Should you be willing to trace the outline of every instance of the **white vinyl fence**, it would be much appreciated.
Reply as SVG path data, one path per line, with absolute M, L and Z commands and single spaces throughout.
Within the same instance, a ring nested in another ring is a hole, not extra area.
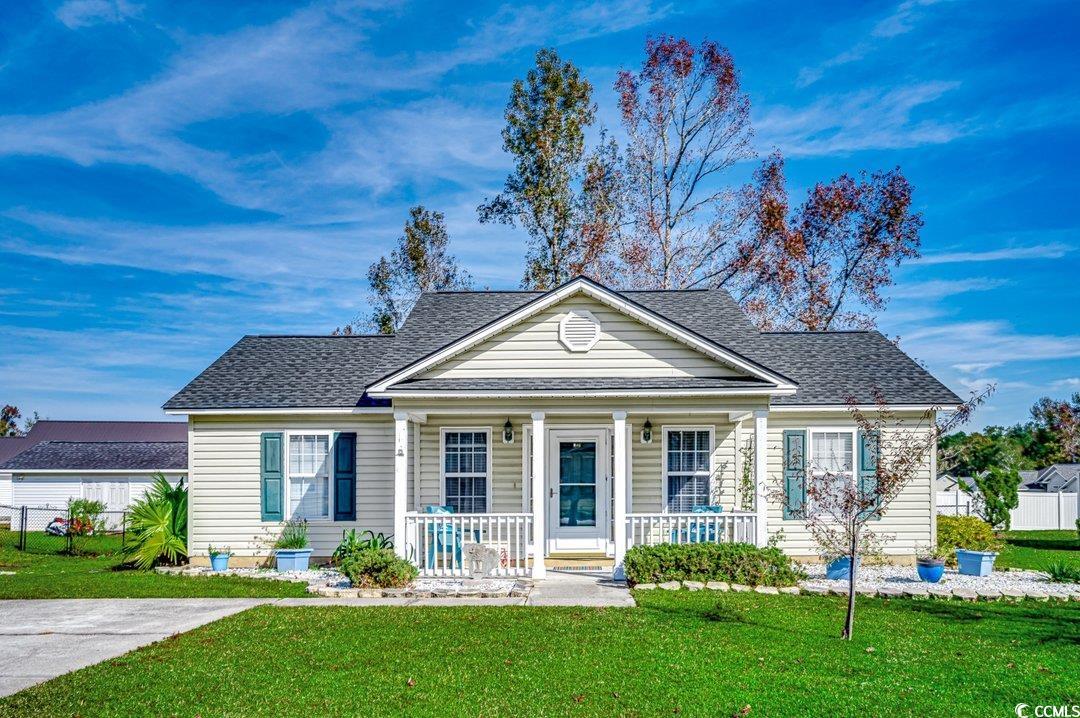
M 1078 516 L 1078 497 L 1076 493 L 1066 492 L 1049 493 L 1019 492 L 1019 506 L 1011 512 L 1011 530 L 1073 529 Z M 970 495 L 962 491 L 939 491 L 937 495 L 937 513 L 948 515 L 973 515 L 977 513 L 975 502 Z

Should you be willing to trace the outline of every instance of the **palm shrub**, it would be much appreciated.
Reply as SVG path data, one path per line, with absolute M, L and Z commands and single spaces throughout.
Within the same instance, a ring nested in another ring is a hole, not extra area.
M 130 507 L 126 522 L 125 560 L 142 569 L 148 569 L 160 563 L 175 565 L 187 557 L 187 509 L 188 493 L 182 478 L 174 487 L 162 473 L 154 475 L 155 482 L 145 495 Z
M 1080 565 L 1071 564 L 1064 561 L 1056 561 L 1048 564 L 1045 568 L 1052 582 L 1069 583 L 1080 583 Z
M 394 545 L 392 540 L 381 532 L 377 534 L 369 530 L 365 530 L 358 534 L 354 528 L 343 532 L 343 538 L 333 553 L 330 561 L 336 565 L 340 565 L 346 558 L 358 552 L 371 549 L 393 549 Z

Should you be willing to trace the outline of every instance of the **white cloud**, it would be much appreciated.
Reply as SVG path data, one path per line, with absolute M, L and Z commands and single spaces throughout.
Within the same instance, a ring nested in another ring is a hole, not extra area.
M 953 368 L 963 373 L 974 374 L 981 374 L 990 369 L 1001 365 L 1001 362 L 984 362 L 980 363 L 966 363 L 953 365 Z
M 963 293 L 992 290 L 1010 284 L 1010 280 L 990 277 L 981 277 L 952 280 L 931 280 L 919 282 L 900 283 L 891 290 L 891 297 L 898 299 L 918 299 L 922 301 L 938 300 Z
M 141 6 L 122 0 L 67 0 L 54 12 L 57 19 L 69 28 L 73 29 L 107 23 L 119 23 L 129 18 L 137 16 L 141 10 Z
M 949 323 L 914 329 L 904 336 L 905 344 L 911 354 L 933 365 L 955 365 L 959 358 L 963 364 L 993 363 L 999 364 L 1080 357 L 1080 335 L 1027 334 L 1016 332 L 1008 323 L 1000 321 L 975 321 L 971 322 Z
M 948 143 L 969 133 L 965 125 L 944 120 L 914 120 L 913 115 L 915 110 L 940 100 L 958 87 L 959 82 L 943 81 L 928 81 L 895 88 L 880 88 L 823 97 L 809 105 L 799 108 L 779 106 L 765 110 L 754 122 L 756 134 L 760 139 L 759 147 L 778 147 L 788 156 L 816 156 L 872 149 L 897 149 Z
M 1073 247 L 1063 243 L 1049 243 L 1025 246 L 1011 247 L 990 250 L 946 252 L 926 255 L 913 261 L 914 264 L 938 264 L 1037 259 L 1058 259 L 1073 251 Z
M 1080 389 L 1080 377 L 1070 377 L 1058 380 L 1057 380 L 1052 383 L 1052 387 L 1059 389 L 1063 388 L 1074 389 Z
M 895 7 L 892 13 L 878 22 L 872 30 L 872 34 L 877 37 L 889 38 L 908 33 L 912 30 L 922 14 L 922 8 L 938 4 L 941 0 L 906 0 Z

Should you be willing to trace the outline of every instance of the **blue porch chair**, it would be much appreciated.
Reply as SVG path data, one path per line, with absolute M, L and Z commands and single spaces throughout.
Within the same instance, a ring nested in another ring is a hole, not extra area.
M 437 529 L 434 525 L 429 525 L 427 531 L 428 537 L 428 549 L 427 562 L 429 567 L 435 568 L 436 550 L 441 556 L 449 546 L 453 548 L 456 565 L 460 566 L 462 561 L 462 544 L 461 537 L 452 525 L 446 524 Z M 449 515 L 454 513 L 453 506 L 426 505 L 423 513 L 434 515 Z
M 699 523 L 693 520 L 688 526 L 680 531 L 672 529 L 672 543 L 678 543 L 679 533 L 682 539 L 681 543 L 691 543 L 716 542 L 716 523 L 705 522 Z M 723 512 L 723 507 L 719 505 L 694 506 L 691 513 L 698 514 L 719 514 Z

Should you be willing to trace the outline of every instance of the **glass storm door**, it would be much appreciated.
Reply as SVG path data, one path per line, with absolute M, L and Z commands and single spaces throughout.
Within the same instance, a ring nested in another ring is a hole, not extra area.
M 608 528 L 608 479 L 604 470 L 607 445 L 606 433 L 602 431 L 568 431 L 552 430 L 549 444 L 549 484 L 550 530 L 549 551 L 597 551 L 606 549 Z

